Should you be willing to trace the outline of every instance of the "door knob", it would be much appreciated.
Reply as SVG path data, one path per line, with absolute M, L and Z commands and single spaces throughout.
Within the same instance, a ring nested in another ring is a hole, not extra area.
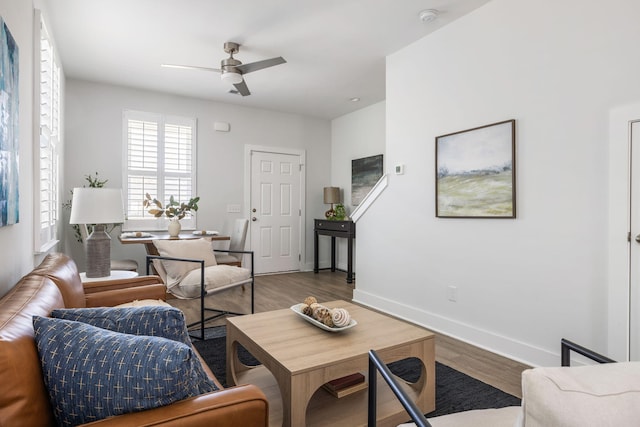
M 640 243 L 640 234 L 638 235 L 636 235 L 635 240 L 636 242 Z
M 252 221 L 257 221 L 257 218 L 256 217 L 252 217 Z

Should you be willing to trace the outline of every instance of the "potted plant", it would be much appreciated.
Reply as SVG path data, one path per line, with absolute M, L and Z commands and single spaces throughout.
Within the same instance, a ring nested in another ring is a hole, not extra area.
M 346 210 L 344 205 L 342 204 L 337 204 L 335 208 L 335 214 L 333 218 L 331 219 L 342 221 L 346 219 Z
M 143 203 L 145 208 L 148 208 L 148 212 L 155 217 L 158 218 L 165 216 L 170 220 L 168 228 L 170 236 L 175 237 L 179 235 L 181 228 L 179 220 L 183 218 L 192 211 L 197 211 L 200 198 L 197 196 L 190 199 L 187 203 L 175 201 L 174 195 L 170 196 L 169 202 L 165 207 L 160 201 L 155 198 L 152 198 L 149 193 L 146 193 Z

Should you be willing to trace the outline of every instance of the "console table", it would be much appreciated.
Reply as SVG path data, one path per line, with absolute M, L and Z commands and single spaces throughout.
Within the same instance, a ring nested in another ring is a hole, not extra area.
M 353 283 L 353 240 L 355 237 L 355 223 L 352 221 L 343 221 L 315 219 L 314 234 L 314 273 L 318 273 L 319 269 L 318 239 L 319 235 L 327 235 L 331 237 L 331 270 L 333 273 L 336 269 L 336 254 L 335 241 L 336 237 L 346 238 L 348 251 L 347 256 L 347 283 Z

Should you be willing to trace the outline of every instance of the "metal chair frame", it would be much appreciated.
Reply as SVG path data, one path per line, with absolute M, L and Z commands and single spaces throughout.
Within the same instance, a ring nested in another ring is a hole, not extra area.
M 369 350 L 368 389 L 368 427 L 375 427 L 377 414 L 376 408 L 377 404 L 377 373 L 379 372 L 382 377 L 387 383 L 404 408 L 410 416 L 413 422 L 419 427 L 431 427 L 431 425 L 415 403 L 401 387 L 385 363 L 380 359 L 375 350 Z
M 573 351 L 579 354 L 599 363 L 615 363 L 616 361 L 587 348 L 572 342 L 566 339 L 562 338 L 561 341 L 561 366 L 566 367 L 570 367 L 570 351 Z
M 199 259 L 181 258 L 151 255 L 147 255 L 146 260 L 146 274 L 150 275 L 150 266 L 153 260 L 163 260 L 195 263 L 200 264 L 200 284 L 201 288 L 200 297 L 200 307 L 201 311 L 200 320 L 187 325 L 188 328 L 200 324 L 200 336 L 195 336 L 190 333 L 191 338 L 205 340 L 205 323 L 212 320 L 228 315 L 242 315 L 246 314 L 221 309 L 205 307 L 205 297 L 229 289 L 230 287 L 243 286 L 250 282 L 251 288 L 251 314 L 255 313 L 255 305 L 254 290 L 255 286 L 254 263 L 254 255 L 253 251 L 240 251 L 222 250 L 214 249 L 213 252 L 232 252 L 246 254 L 250 255 L 250 278 L 246 280 L 218 289 L 214 289 L 207 292 L 205 281 L 205 264 L 204 260 Z M 206 317 L 204 312 L 212 312 L 216 314 Z

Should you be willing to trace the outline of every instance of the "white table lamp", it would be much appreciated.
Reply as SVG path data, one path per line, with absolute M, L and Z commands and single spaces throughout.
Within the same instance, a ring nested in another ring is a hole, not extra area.
M 124 206 L 121 189 L 105 188 L 83 188 L 74 188 L 70 218 L 70 224 L 94 224 L 93 231 L 85 241 L 86 261 L 86 277 L 91 278 L 105 277 L 110 275 L 110 237 L 105 230 L 105 224 L 116 224 L 124 222 Z

